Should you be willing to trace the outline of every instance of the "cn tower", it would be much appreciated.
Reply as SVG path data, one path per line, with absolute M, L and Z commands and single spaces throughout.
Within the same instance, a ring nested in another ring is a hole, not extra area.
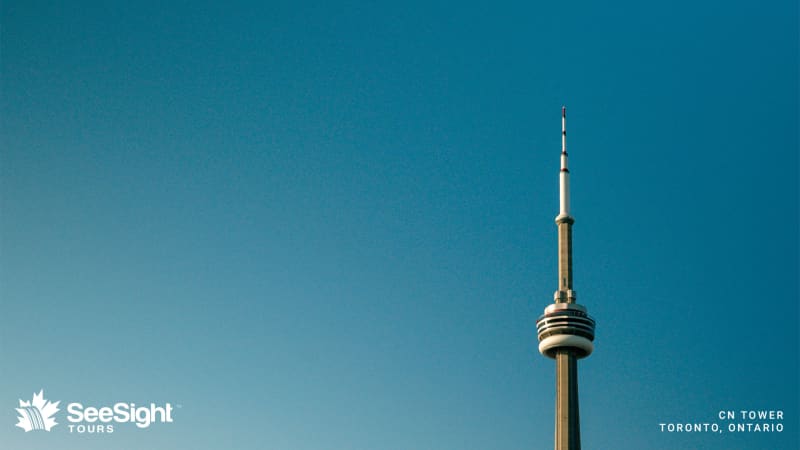
M 566 109 L 562 106 L 562 142 L 560 180 L 560 211 L 555 220 L 558 231 L 558 287 L 554 295 L 554 303 L 546 307 L 543 314 L 536 322 L 540 353 L 555 360 L 556 368 L 555 450 L 581 450 L 580 435 L 577 361 L 593 352 L 595 321 L 588 315 L 585 307 L 577 303 L 577 296 L 573 288 L 572 251 L 572 227 L 574 220 L 570 213 L 568 155 L 566 149 Z

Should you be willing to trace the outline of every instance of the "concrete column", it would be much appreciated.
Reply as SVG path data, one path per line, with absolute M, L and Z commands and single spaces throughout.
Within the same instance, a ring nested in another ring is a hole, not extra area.
M 579 408 L 578 395 L 577 370 L 577 358 L 570 350 L 559 350 L 556 355 L 556 413 L 555 436 L 555 450 L 580 450 L 581 446 L 580 441 Z
M 558 223 L 558 271 L 559 277 L 558 286 L 558 290 L 566 292 L 567 290 L 572 289 L 573 283 L 572 256 L 572 218 L 564 219 Z

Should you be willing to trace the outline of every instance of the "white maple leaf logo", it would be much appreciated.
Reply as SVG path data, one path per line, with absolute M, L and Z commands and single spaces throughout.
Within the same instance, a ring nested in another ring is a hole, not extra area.
M 48 431 L 57 424 L 53 416 L 59 410 L 57 407 L 60 401 L 54 403 L 43 399 L 43 389 L 38 394 L 34 393 L 31 403 L 19 399 L 20 407 L 15 409 L 19 414 L 17 426 L 23 429 L 27 432 L 33 430 L 43 430 Z

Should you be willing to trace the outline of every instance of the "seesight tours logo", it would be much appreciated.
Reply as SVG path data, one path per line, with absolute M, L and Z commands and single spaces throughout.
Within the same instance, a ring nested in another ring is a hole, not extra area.
M 19 414 L 17 426 L 21 428 L 26 432 L 34 430 L 39 430 L 50 431 L 53 426 L 58 424 L 52 416 L 60 410 L 57 407 L 60 402 L 51 402 L 44 399 L 43 390 L 40 390 L 38 394 L 34 393 L 32 401 L 28 402 L 19 399 L 19 407 L 15 409 Z
M 66 426 L 69 433 L 84 434 L 109 434 L 115 432 L 115 425 L 132 424 L 138 429 L 147 429 L 154 423 L 172 423 L 174 407 L 169 402 L 160 406 L 154 403 L 144 406 L 138 406 L 134 403 L 119 402 L 106 406 L 86 406 L 80 402 L 70 402 L 66 407 L 68 425 Z M 55 419 L 55 414 L 60 411 L 58 407 L 60 401 L 52 402 L 45 399 L 42 389 L 38 394 L 34 393 L 31 401 L 19 400 L 19 407 L 14 409 L 19 413 L 17 426 L 26 432 L 33 431 L 49 431 L 58 424 Z

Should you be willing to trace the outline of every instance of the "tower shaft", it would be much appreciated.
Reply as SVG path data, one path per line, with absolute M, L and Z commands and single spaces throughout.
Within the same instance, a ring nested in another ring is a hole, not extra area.
M 567 347 L 558 349 L 556 353 L 556 407 L 555 430 L 555 450 L 580 450 L 580 437 L 577 366 L 577 359 L 573 350 Z M 560 182 L 560 213 L 556 220 L 558 231 L 558 269 L 559 281 L 556 302 L 574 303 L 572 260 L 572 226 L 574 221 L 569 212 L 569 171 L 567 166 L 566 135 L 566 119 L 565 108 L 562 108 L 562 144 Z
M 577 359 L 573 351 L 565 350 L 559 350 L 556 354 L 556 414 L 555 437 L 555 450 L 581 450 L 580 438 L 577 363 Z
M 570 298 L 569 291 L 571 291 L 573 286 L 572 257 L 572 222 L 566 220 L 558 224 L 558 274 L 559 278 L 558 285 L 558 301 L 571 303 L 574 302 L 574 297 Z
M 577 358 L 573 349 L 566 347 L 557 349 L 555 357 L 556 367 L 556 406 L 555 429 L 555 450 L 581 450 L 580 435 L 578 389 Z M 572 218 L 568 217 L 558 222 L 558 256 L 559 289 L 556 294 L 556 302 L 575 303 L 575 294 L 573 290 L 572 253 Z

